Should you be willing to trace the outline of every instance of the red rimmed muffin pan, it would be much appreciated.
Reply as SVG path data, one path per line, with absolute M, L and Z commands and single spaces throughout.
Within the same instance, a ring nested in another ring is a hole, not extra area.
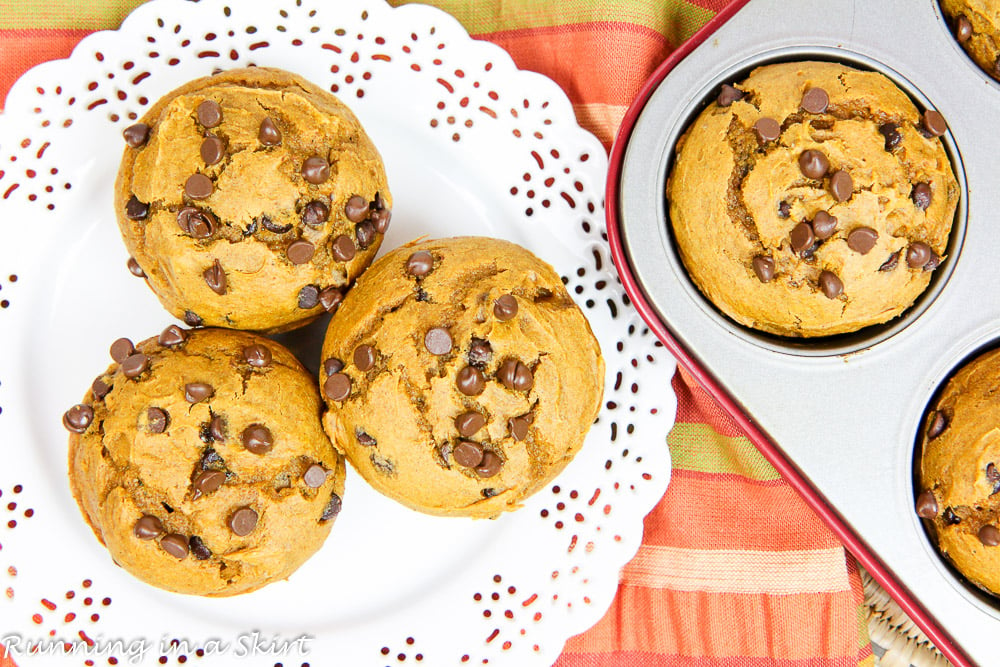
M 1000 136 L 991 125 L 1000 110 L 1000 88 L 962 52 L 935 0 L 829 1 L 737 0 L 659 67 L 628 112 L 612 152 L 606 202 L 612 251 L 628 292 L 648 324 L 679 359 L 742 425 L 754 443 L 834 530 L 863 565 L 956 665 L 991 664 L 1000 623 L 1000 601 L 980 593 L 945 563 L 931 543 L 915 511 L 914 459 L 928 403 L 953 371 L 980 350 L 1000 344 L 1000 299 L 990 294 L 1000 233 L 992 228 L 1000 202 L 993 163 L 1000 152 Z M 962 193 L 945 261 L 935 271 L 930 287 L 905 314 L 893 321 L 851 334 L 808 340 L 783 338 L 754 332 L 725 317 L 703 297 L 687 275 L 671 237 L 665 191 L 677 139 L 701 109 L 718 95 L 721 85 L 742 81 L 756 66 L 792 60 L 826 60 L 883 73 L 912 98 L 918 108 L 942 112 L 950 130 L 942 137 Z

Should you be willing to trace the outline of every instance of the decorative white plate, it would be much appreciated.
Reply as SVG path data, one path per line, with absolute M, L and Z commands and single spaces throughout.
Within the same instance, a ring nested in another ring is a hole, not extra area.
M 138 8 L 118 31 L 96 33 L 83 40 L 69 59 L 37 66 L 13 87 L 0 123 L 0 620 L 0 641 L 10 645 L 19 664 L 194 664 L 379 666 L 384 665 L 548 665 L 556 660 L 567 638 L 592 626 L 607 609 L 617 588 L 618 572 L 640 546 L 643 518 L 665 492 L 671 471 L 666 439 L 677 405 L 670 384 L 675 362 L 641 323 L 618 282 L 606 248 L 602 197 L 608 161 L 600 142 L 577 126 L 571 105 L 553 81 L 518 69 L 496 45 L 473 40 L 451 16 L 424 6 L 390 7 L 374 0 L 245 2 L 156 0 Z M 351 473 L 342 512 L 324 548 L 288 580 L 234 599 L 211 600 L 168 593 L 146 586 L 115 566 L 82 520 L 66 482 L 66 435 L 60 419 L 108 362 L 108 345 L 121 335 L 140 341 L 172 322 L 142 281 L 129 275 L 112 208 L 112 185 L 123 146 L 120 132 L 161 95 L 188 80 L 225 68 L 252 64 L 285 67 L 335 92 L 354 109 L 384 156 L 395 202 L 386 249 L 418 237 L 475 234 L 506 238 L 528 247 L 556 267 L 593 325 L 607 361 L 605 406 L 582 451 L 561 476 L 518 511 L 494 521 L 443 519 L 416 514 L 378 495 Z

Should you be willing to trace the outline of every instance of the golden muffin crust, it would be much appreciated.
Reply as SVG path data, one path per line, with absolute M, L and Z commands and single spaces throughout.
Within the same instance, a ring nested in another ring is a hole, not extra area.
M 321 383 L 328 408 L 323 421 L 328 434 L 362 476 L 378 491 L 418 511 L 439 515 L 491 517 L 520 506 L 521 501 L 556 476 L 577 453 L 602 404 L 604 368 L 600 350 L 587 321 L 552 268 L 524 248 L 509 242 L 488 238 L 466 237 L 425 241 L 396 249 L 376 261 L 350 292 L 328 328 L 323 347 Z
M 943 117 L 933 110 L 921 114 L 906 95 L 882 75 L 828 62 L 792 62 L 759 67 L 737 86 L 724 85 L 717 98 L 695 120 L 678 143 L 676 160 L 666 186 L 670 221 L 684 267 L 702 293 L 724 313 L 745 326 L 784 336 L 811 337 L 850 332 L 892 319 L 909 307 L 928 285 L 932 271 L 943 259 L 959 196 L 959 188 L 939 135 L 947 129 Z
M 169 591 L 208 596 L 228 596 L 251 591 L 288 576 L 322 545 L 340 508 L 346 467 L 323 431 L 320 419 L 322 403 L 314 380 L 289 351 L 273 341 L 248 333 L 217 329 L 184 330 L 171 325 L 162 334 L 133 346 L 126 338 L 112 345 L 113 364 L 96 380 L 82 403 L 70 409 L 62 419 L 70 434 L 69 475 L 73 494 L 90 526 L 116 563 L 139 579 Z
M 940 0 L 941 9 L 948 20 L 958 42 L 974 61 L 990 76 L 1000 81 L 1000 4 L 993 0 Z
M 252 330 L 281 331 L 301 326 L 339 305 L 343 292 L 374 258 L 389 224 L 391 201 L 381 157 L 352 112 L 333 95 L 288 72 L 263 67 L 227 71 L 190 82 L 159 99 L 138 123 L 124 130 L 126 145 L 115 188 L 115 213 L 132 261 L 129 268 L 145 278 L 166 309 L 192 326 L 203 325 Z

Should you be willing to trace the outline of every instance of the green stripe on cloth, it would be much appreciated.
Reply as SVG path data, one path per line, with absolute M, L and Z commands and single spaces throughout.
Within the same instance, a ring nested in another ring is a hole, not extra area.
M 22 0 L 14 2 L 0 2 L 0 29 L 60 29 L 93 30 L 116 29 L 128 14 L 145 0 Z
M 646 27 L 665 36 L 671 44 L 679 44 L 714 16 L 714 12 L 686 0 L 562 0 L 556 3 L 549 0 L 484 0 L 470 3 L 466 0 L 435 0 L 432 4 L 457 18 L 471 34 L 480 35 L 522 29 L 608 21 L 632 23 Z M 418 0 L 389 0 L 389 4 L 396 6 L 407 4 Z
M 706 424 L 698 423 L 677 423 L 669 433 L 668 440 L 674 469 L 717 474 L 734 474 L 758 481 L 777 481 L 780 476 L 746 437 L 728 437 L 718 434 Z

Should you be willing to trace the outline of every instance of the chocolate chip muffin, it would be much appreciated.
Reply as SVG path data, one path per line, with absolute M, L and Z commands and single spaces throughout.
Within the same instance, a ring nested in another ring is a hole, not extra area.
M 916 509 L 941 553 L 973 584 L 1000 597 L 1000 429 L 1000 407 L 995 394 L 1000 382 L 1000 349 L 985 353 L 963 367 L 949 380 L 927 416 L 923 432 L 922 452 L 919 464 L 919 485 Z
M 828 62 L 794 62 L 759 67 L 737 86 L 726 84 L 682 136 L 666 189 L 670 222 L 682 262 L 700 291 L 725 314 L 744 325 L 770 333 L 793 337 L 812 337 L 851 332 L 892 319 L 904 311 L 928 286 L 932 272 L 943 262 L 960 190 L 940 137 L 947 130 L 943 116 L 933 109 L 919 111 L 908 97 L 883 75 Z
M 110 347 L 114 363 L 96 379 L 82 402 L 65 413 L 63 424 L 70 431 L 69 472 L 72 491 L 88 523 L 116 563 L 141 580 L 169 591 L 208 596 L 227 596 L 248 592 L 288 576 L 322 546 L 340 509 L 345 475 L 344 461 L 327 439 L 320 421 L 322 404 L 315 381 L 289 351 L 272 341 L 253 334 L 219 329 L 184 330 L 171 325 L 158 336 L 136 344 L 121 338 Z
M 958 42 L 969 55 L 987 74 L 995 79 L 1000 80 L 1000 5 L 994 0 L 940 0 L 941 9 L 948 20 Z
M 518 507 L 523 499 L 553 479 L 577 453 L 601 405 L 605 365 L 590 326 L 553 269 L 521 246 L 495 239 L 467 237 L 433 240 L 398 248 L 376 261 L 346 297 L 338 313 L 332 319 L 324 341 L 321 380 L 328 409 L 323 424 L 334 443 L 374 489 L 414 509 L 435 515 L 493 517 Z
M 288 72 L 263 67 L 224 72 L 187 83 L 156 102 L 138 123 L 123 130 L 126 145 L 116 184 L 115 205 L 119 226 L 131 256 L 129 270 L 145 278 L 166 309 L 192 326 L 202 325 L 277 332 L 302 325 L 339 306 L 344 290 L 374 259 L 389 224 L 391 200 L 380 155 L 351 111 L 331 94 Z

